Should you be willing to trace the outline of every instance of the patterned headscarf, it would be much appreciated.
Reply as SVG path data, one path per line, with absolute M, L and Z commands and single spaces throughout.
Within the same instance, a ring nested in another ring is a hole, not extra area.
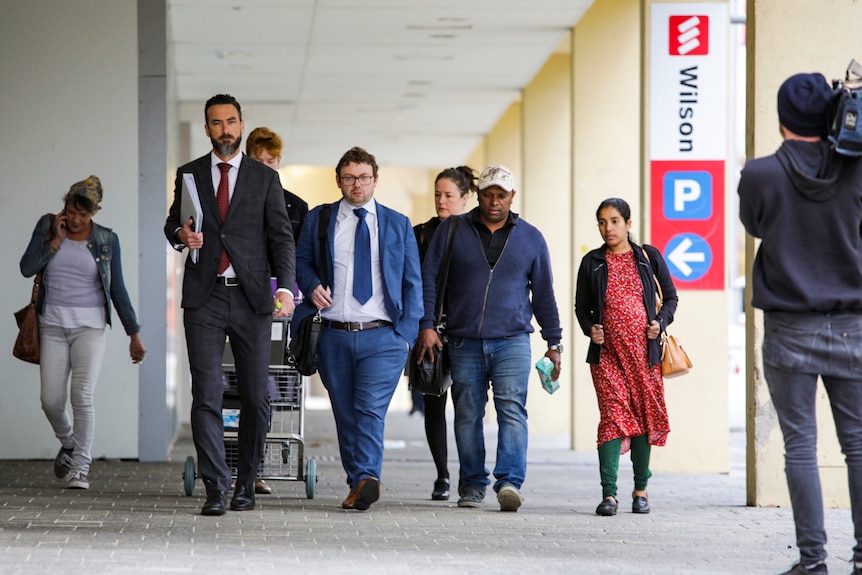
M 72 185 L 69 191 L 69 195 L 78 195 L 83 196 L 90 200 L 95 206 L 99 206 L 103 196 L 103 190 L 99 177 L 92 175 L 84 180 L 76 183 Z

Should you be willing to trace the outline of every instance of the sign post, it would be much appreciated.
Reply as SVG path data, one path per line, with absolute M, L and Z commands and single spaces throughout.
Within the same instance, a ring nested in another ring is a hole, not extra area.
M 699 3 L 661 4 L 653 3 L 651 8 L 650 79 L 649 89 L 650 136 L 649 141 L 651 224 L 652 243 L 662 252 L 678 289 L 723 290 L 725 286 L 725 162 L 727 146 L 728 117 L 727 6 L 722 3 Z

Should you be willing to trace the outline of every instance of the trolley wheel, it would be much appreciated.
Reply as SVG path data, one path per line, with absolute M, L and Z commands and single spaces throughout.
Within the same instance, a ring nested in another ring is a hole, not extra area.
M 316 461 L 312 459 L 308 459 L 306 466 L 305 482 L 306 484 L 306 494 L 308 499 L 313 499 L 316 491 L 317 475 L 317 468 Z
M 195 461 L 193 456 L 188 456 L 185 462 L 185 466 L 183 475 L 184 487 L 186 495 L 191 496 L 194 490 L 194 485 L 196 478 Z

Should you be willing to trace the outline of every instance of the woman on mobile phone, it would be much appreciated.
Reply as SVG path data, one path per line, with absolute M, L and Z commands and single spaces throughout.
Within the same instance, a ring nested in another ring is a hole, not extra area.
M 73 185 L 63 199 L 65 208 L 56 214 L 46 214 L 40 218 L 20 263 L 21 272 L 26 278 L 42 271 L 43 279 L 37 302 L 39 317 L 41 359 L 40 366 L 42 407 L 61 445 L 54 462 L 54 474 L 68 488 L 87 489 L 95 420 L 94 393 L 105 349 L 105 327 L 111 325 L 112 302 L 115 307 L 126 332 L 130 337 L 130 356 L 134 364 L 142 362 L 146 352 L 140 336 L 140 328 L 123 280 L 119 239 L 115 232 L 91 221 L 100 208 L 103 192 L 99 177 L 92 176 Z M 66 410 L 67 397 L 72 409 L 71 421 Z

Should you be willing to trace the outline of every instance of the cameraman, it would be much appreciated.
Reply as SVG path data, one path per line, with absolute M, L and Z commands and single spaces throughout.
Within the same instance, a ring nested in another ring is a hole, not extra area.
M 832 90 L 822 74 L 797 74 L 787 79 L 778 90 L 778 113 L 783 143 L 775 154 L 747 162 L 739 183 L 740 218 L 748 233 L 762 240 L 752 270 L 753 291 L 752 306 L 764 310 L 764 337 L 762 351 L 765 379 L 778 417 L 785 444 L 785 469 L 793 511 L 800 559 L 786 574 L 827 574 L 823 504 L 816 451 L 817 435 L 815 405 L 818 375 L 822 379 L 830 401 L 838 437 L 848 468 L 850 498 L 856 539 L 853 575 L 862 574 L 862 160 L 836 155 L 826 137 Z

